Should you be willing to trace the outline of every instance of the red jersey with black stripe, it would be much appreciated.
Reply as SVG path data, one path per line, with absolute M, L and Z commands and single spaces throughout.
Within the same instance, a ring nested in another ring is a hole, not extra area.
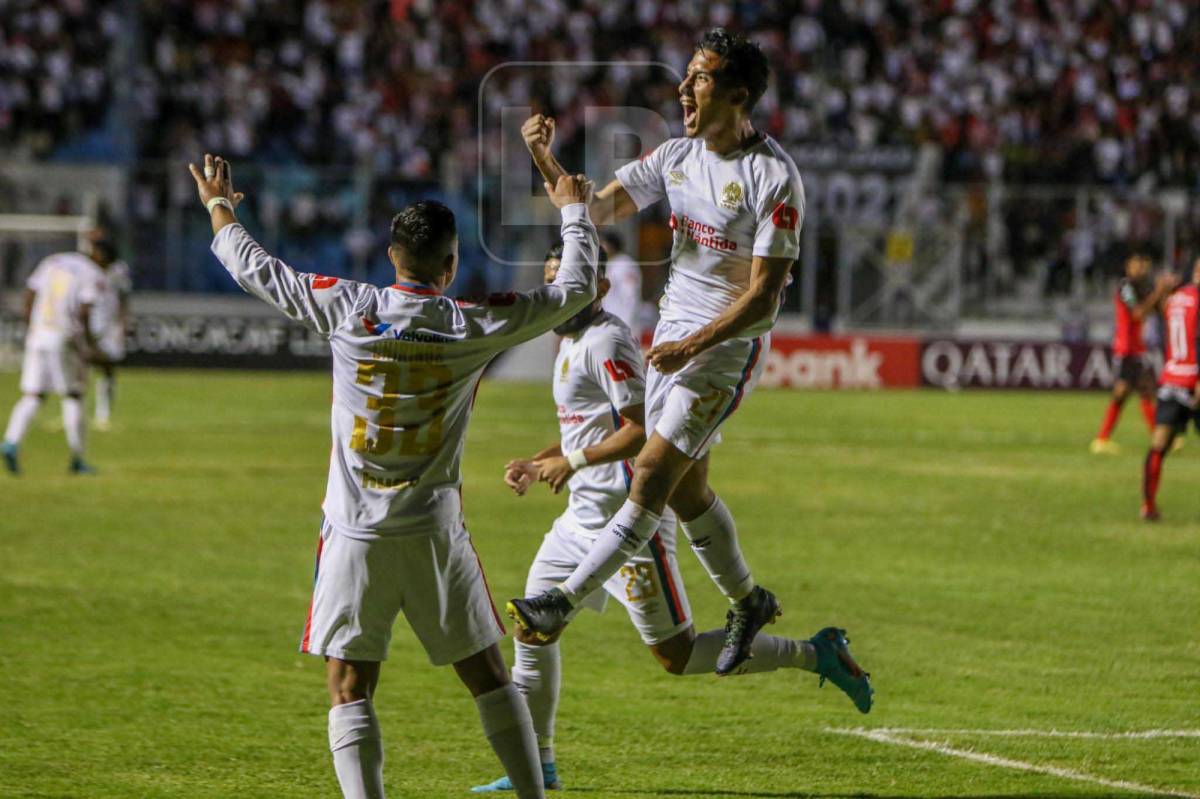
M 1179 387 L 1193 391 L 1196 385 L 1198 372 L 1197 349 L 1198 313 L 1200 309 L 1200 290 L 1195 283 L 1179 287 L 1167 298 L 1164 309 L 1165 329 L 1165 362 L 1159 385 Z
M 1123 278 L 1114 295 L 1114 306 L 1115 312 L 1112 348 L 1115 356 L 1122 357 L 1145 354 L 1146 348 L 1143 337 L 1143 321 L 1135 318 L 1133 311 L 1140 302 L 1144 300 L 1148 292 L 1128 278 Z

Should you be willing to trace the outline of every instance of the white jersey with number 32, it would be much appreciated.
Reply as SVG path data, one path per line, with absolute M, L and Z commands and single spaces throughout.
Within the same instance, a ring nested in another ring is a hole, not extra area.
M 79 253 L 61 253 L 49 256 L 39 263 L 27 281 L 27 287 L 36 293 L 27 334 L 27 346 L 38 349 L 55 349 L 76 345 L 83 331 L 82 308 L 96 304 L 104 278 L 102 270 L 89 258 Z
M 669 200 L 674 234 L 669 279 L 661 306 L 661 319 L 696 329 L 716 318 L 749 289 L 753 256 L 795 259 L 799 256 L 799 235 L 806 205 L 803 186 L 796 165 L 779 144 L 767 135 L 762 137 L 732 154 L 720 155 L 708 149 L 702 139 L 681 138 L 669 139 L 644 158 L 617 169 L 616 178 L 641 210 L 665 197 Z M 740 332 L 738 337 L 750 339 L 769 331 L 775 322 L 770 317 Z
M 263 250 L 239 224 L 227 225 L 214 238 L 212 250 L 241 287 L 329 339 L 333 357 L 332 450 L 324 512 L 331 524 L 347 535 L 366 538 L 390 534 L 432 534 L 462 523 L 460 462 L 475 391 L 487 363 L 499 352 L 538 335 L 573 316 L 595 296 L 596 232 L 582 204 L 562 209 L 564 252 L 556 280 L 531 292 L 496 295 L 482 302 L 457 301 L 419 284 L 400 284 L 387 288 L 297 272 Z

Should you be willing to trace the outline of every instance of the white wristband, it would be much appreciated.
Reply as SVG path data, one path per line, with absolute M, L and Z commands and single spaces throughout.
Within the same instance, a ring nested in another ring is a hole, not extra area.
M 566 457 L 568 463 L 575 472 L 587 466 L 588 464 L 583 447 L 569 453 Z
M 219 196 L 211 198 L 206 204 L 206 207 L 210 215 L 216 207 L 221 206 L 227 208 L 230 212 L 234 212 L 234 206 L 228 198 Z

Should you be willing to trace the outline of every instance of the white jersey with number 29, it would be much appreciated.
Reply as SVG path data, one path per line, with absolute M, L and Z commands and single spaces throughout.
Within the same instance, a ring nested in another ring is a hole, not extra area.
M 670 138 L 644 158 L 617 169 L 616 178 L 641 210 L 666 197 L 670 202 L 673 243 L 669 279 L 661 305 L 661 319 L 695 330 L 716 318 L 749 289 L 753 256 L 792 258 L 799 257 L 799 234 L 805 213 L 805 194 L 795 163 L 777 142 L 765 135 L 734 153 L 720 155 L 708 149 L 701 138 Z M 770 330 L 775 320 L 769 317 L 738 333 L 739 338 L 751 339 Z
M 329 339 L 333 357 L 332 450 L 324 511 L 329 522 L 347 536 L 363 538 L 404 534 L 434 534 L 462 522 L 460 463 L 476 387 L 488 362 L 499 352 L 538 335 L 570 318 L 596 296 L 597 233 L 583 204 L 573 204 L 562 210 L 564 252 L 556 280 L 529 292 L 495 295 L 479 303 L 452 299 L 420 284 L 398 284 L 387 288 L 297 272 L 263 250 L 238 223 L 221 228 L 211 249 L 242 288 Z

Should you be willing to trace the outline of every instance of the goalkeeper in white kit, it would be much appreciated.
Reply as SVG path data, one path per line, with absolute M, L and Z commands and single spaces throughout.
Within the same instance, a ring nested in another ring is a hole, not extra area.
M 234 210 L 242 195 L 233 192 L 228 162 L 206 155 L 204 171 L 190 165 L 199 194 L 212 216 L 214 253 L 241 287 L 329 339 L 333 355 L 332 451 L 312 603 L 300 650 L 325 657 L 330 698 L 329 739 L 338 780 L 347 799 L 383 797 L 381 732 L 372 702 L 393 623 L 401 609 L 434 665 L 451 664 L 476 700 L 484 731 L 520 797 L 543 797 L 544 787 L 529 710 L 512 684 L 497 643 L 505 634 L 462 517 L 460 462 L 476 387 L 488 362 L 498 353 L 565 322 L 590 303 L 596 293 L 597 234 L 587 212 L 592 186 L 583 176 L 565 176 L 546 188 L 562 215 L 563 259 L 556 281 L 530 292 L 499 295 L 478 303 L 450 299 L 442 293 L 453 281 L 459 260 L 454 214 L 440 203 L 424 201 L 406 207 L 392 220 L 390 254 L 398 282 L 387 288 L 297 272 L 266 252 L 235 219 Z

